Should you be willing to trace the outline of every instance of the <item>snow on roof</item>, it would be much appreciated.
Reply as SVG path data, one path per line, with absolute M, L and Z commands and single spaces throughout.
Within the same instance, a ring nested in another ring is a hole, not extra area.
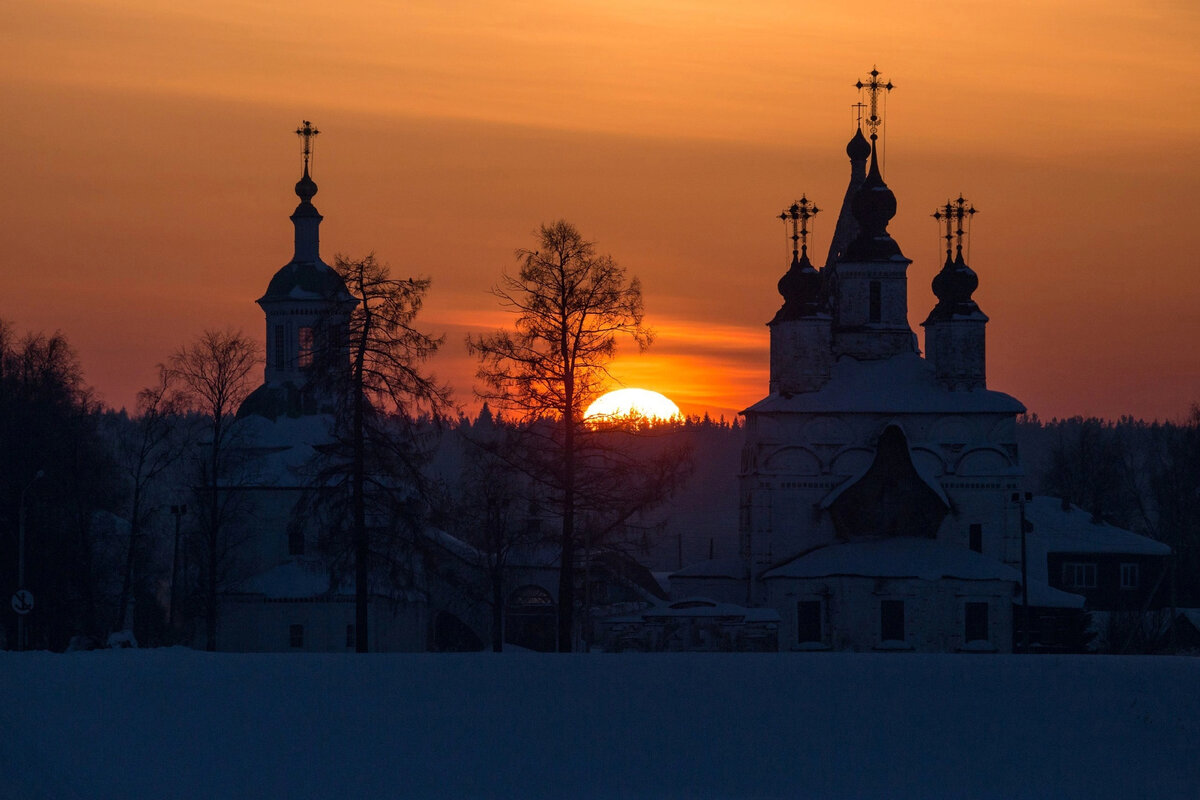
M 1103 522 L 1093 523 L 1091 514 L 1073 505 L 1066 512 L 1062 508 L 1061 500 L 1053 497 L 1038 496 L 1026 505 L 1026 518 L 1034 526 L 1027 542 L 1028 547 L 1038 547 L 1042 556 L 1048 553 L 1119 553 L 1149 555 L 1168 555 L 1171 549 L 1165 544 Z
M 748 571 L 744 559 L 717 559 L 703 561 L 688 565 L 677 571 L 670 573 L 670 578 L 728 578 L 742 580 L 748 578 Z
M 1042 580 L 1036 580 L 1030 577 L 1028 583 L 1028 599 L 1030 607 L 1053 608 L 1082 608 L 1086 600 L 1083 596 L 1056 589 L 1050 586 Z M 1014 599 L 1019 606 L 1022 597 L 1019 592 Z M 1032 568 L 1027 571 L 1032 573 Z
M 690 597 L 667 605 L 650 607 L 641 612 L 640 616 L 648 620 L 672 618 L 723 617 L 739 617 L 748 622 L 779 622 L 780 616 L 776 610 L 769 608 L 748 608 L 729 603 L 720 602 L 704 597 Z
M 935 380 L 932 366 L 916 353 L 904 353 L 882 360 L 860 361 L 845 355 L 834 364 L 829 381 L 820 390 L 785 396 L 774 393 L 745 410 L 760 413 L 783 412 L 844 412 L 923 413 L 968 412 L 1023 413 L 1026 409 L 1019 401 L 1007 394 L 990 390 L 950 391 Z
M 309 479 L 306 473 L 312 462 L 316 447 L 331 442 L 333 419 L 328 415 L 310 415 L 294 418 L 284 416 L 272 421 L 258 415 L 251 415 L 237 421 L 242 437 L 236 445 L 250 457 L 237 484 L 242 485 L 279 486 L 294 486 L 307 484 Z
M 262 595 L 270 599 L 298 599 L 324 596 L 330 592 L 330 578 L 328 570 L 318 563 L 312 563 L 295 560 L 285 563 L 257 575 L 241 583 L 238 588 L 241 593 Z M 353 594 L 353 587 L 344 584 L 338 587 L 338 594 Z
M 801 555 L 764 573 L 763 578 L 813 578 L 837 576 L 887 577 L 892 578 L 908 577 L 931 581 L 947 578 L 971 580 L 1000 580 L 1020 582 L 1020 575 L 1017 570 L 965 548 L 943 545 L 934 540 L 905 537 L 828 545 Z

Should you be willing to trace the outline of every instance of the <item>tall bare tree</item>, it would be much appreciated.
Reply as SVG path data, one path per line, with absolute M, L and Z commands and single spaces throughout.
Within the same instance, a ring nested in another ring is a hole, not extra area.
M 356 595 L 355 646 L 357 653 L 369 650 L 368 623 L 372 578 L 379 567 L 405 568 L 398 550 L 412 555 L 395 534 L 402 527 L 411 535 L 420 524 L 423 483 L 424 449 L 419 441 L 418 416 L 436 417 L 450 406 L 450 390 L 425 371 L 425 363 L 436 353 L 443 339 L 425 334 L 414 326 L 431 282 L 426 278 L 393 278 L 389 267 L 370 254 L 361 260 L 338 256 L 334 268 L 358 303 L 350 310 L 346 335 L 332 333 L 345 320 L 345 305 L 330 304 L 329 333 L 316 356 L 314 373 L 336 400 L 336 445 L 326 453 L 327 463 L 318 476 L 318 489 L 307 506 L 323 505 L 327 524 L 324 550 L 333 557 L 335 571 L 346 562 L 353 562 Z M 343 499 L 350 508 L 338 508 Z
M 179 349 L 168 359 L 167 376 L 179 383 L 183 405 L 202 415 L 206 424 L 207 451 L 200 463 L 201 488 L 205 498 L 204 533 L 206 555 L 204 597 L 206 636 L 206 650 L 216 650 L 217 600 L 218 574 L 221 567 L 221 481 L 228 477 L 230 442 L 235 426 L 237 410 L 252 388 L 251 372 L 261 361 L 258 345 L 239 331 L 206 330 L 192 343 Z
M 521 268 L 515 276 L 506 273 L 492 292 L 515 317 L 512 329 L 467 339 L 469 350 L 479 358 L 477 395 L 493 401 L 532 431 L 543 431 L 542 421 L 554 421 L 544 442 L 551 469 L 539 478 L 552 487 L 561 521 L 559 540 L 560 570 L 558 606 L 558 642 L 560 651 L 572 650 L 574 637 L 575 567 L 577 545 L 576 514 L 579 507 L 578 472 L 588 433 L 583 424 L 583 411 L 611 379 L 607 367 L 616 352 L 618 337 L 629 337 L 640 349 L 649 346 L 653 333 L 643 325 L 643 303 L 640 281 L 627 275 L 611 256 L 603 255 L 568 222 L 562 220 L 540 227 L 536 249 L 520 249 L 515 253 Z

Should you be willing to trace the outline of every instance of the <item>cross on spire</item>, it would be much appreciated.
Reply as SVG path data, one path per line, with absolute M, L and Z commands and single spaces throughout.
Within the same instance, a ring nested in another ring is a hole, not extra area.
M 816 205 L 807 200 L 803 194 L 801 200 L 795 202 L 780 214 L 779 218 L 786 222 L 790 219 L 792 229 L 793 257 L 801 255 L 807 259 L 807 252 L 808 220 L 821 211 Z
M 946 255 L 949 262 L 952 257 L 952 241 L 956 247 L 957 255 L 961 255 L 965 231 L 963 226 L 964 220 L 969 221 L 977 211 L 961 194 L 956 200 L 947 202 L 933 213 L 932 217 L 940 223 L 944 220 L 945 224 Z
M 302 120 L 302 127 L 298 128 L 295 133 L 304 140 L 303 152 L 304 166 L 305 173 L 307 174 L 309 169 L 311 157 L 313 152 L 314 138 L 321 132 L 314 127 L 310 121 L 306 120 Z
M 851 105 L 851 108 L 855 110 L 856 114 L 856 121 L 859 128 L 861 129 L 863 118 L 863 112 L 865 108 L 867 108 L 866 104 L 860 101 L 860 102 Z M 862 86 L 861 81 L 858 86 Z
M 872 139 L 876 138 L 878 128 L 883 121 L 879 114 L 878 101 L 881 92 L 890 92 L 894 87 L 890 80 L 885 83 L 881 81 L 879 72 L 874 66 L 870 73 L 870 78 L 865 82 L 860 80 L 854 85 L 861 91 L 865 91 L 869 98 L 870 113 L 866 120 L 871 134 Z

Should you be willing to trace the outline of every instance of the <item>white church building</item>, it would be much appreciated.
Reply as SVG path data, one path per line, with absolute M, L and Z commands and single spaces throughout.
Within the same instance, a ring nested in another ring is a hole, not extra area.
M 979 279 L 963 258 L 963 223 L 975 211 L 960 197 L 937 212 L 946 225 L 947 259 L 931 285 L 936 299 L 924 323 L 925 354 L 909 324 L 908 259 L 887 230 L 898 206 L 880 171 L 878 153 L 878 94 L 891 89 L 873 71 L 864 88 L 870 101 L 869 140 L 860 127 L 849 143 L 850 178 L 825 267 L 817 270 L 807 255 L 807 221 L 817 210 L 804 198 L 780 215 L 793 224 L 793 260 L 778 286 L 784 302 L 771 321 L 769 394 L 745 410 L 745 441 L 739 473 L 739 558 L 690 565 L 670 575 L 672 598 L 702 597 L 778 611 L 780 649 L 967 651 L 1006 652 L 1013 648 L 1014 603 L 1022 602 L 1022 469 L 1017 450 L 1016 419 L 1025 407 L 1010 395 L 988 388 L 986 370 L 986 316 L 972 297 Z M 1044 580 L 1026 580 L 1030 607 L 1080 609 L 1084 598 L 1051 588 Z

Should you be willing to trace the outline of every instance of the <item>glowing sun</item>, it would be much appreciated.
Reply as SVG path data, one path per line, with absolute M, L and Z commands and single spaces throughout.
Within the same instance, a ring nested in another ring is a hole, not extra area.
M 585 420 L 612 420 L 624 418 L 638 418 L 650 420 L 666 421 L 681 418 L 681 413 L 677 405 L 665 396 L 657 392 L 636 388 L 627 388 L 609 392 L 601 396 L 588 407 L 584 414 Z

